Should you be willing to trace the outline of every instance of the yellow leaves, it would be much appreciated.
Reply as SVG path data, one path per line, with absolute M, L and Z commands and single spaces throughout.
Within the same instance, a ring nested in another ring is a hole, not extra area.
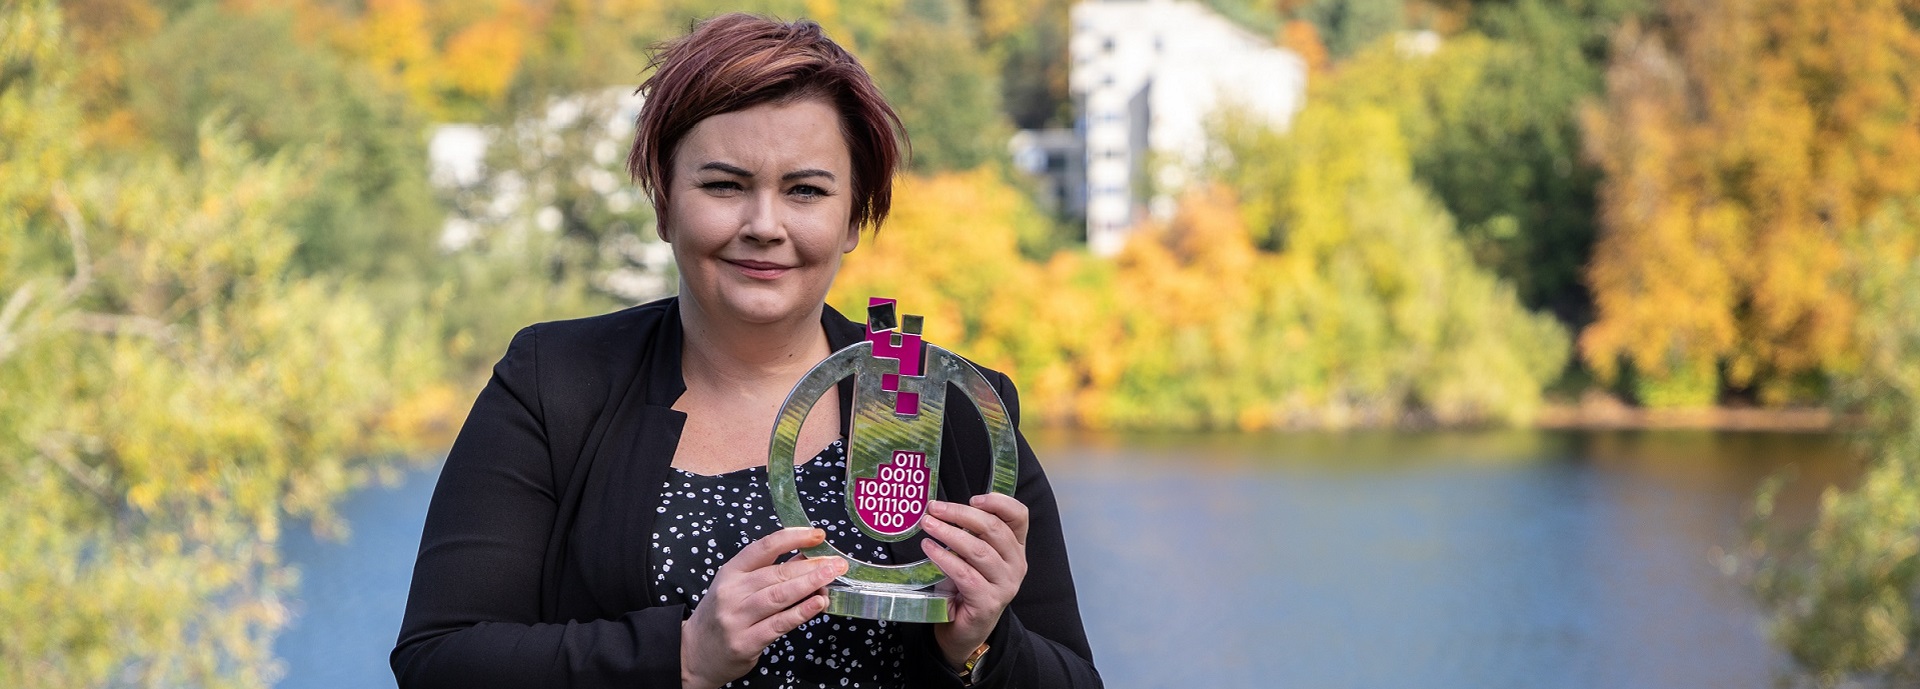
M 135 485 L 127 490 L 127 501 L 135 507 L 146 513 L 152 513 L 158 511 L 158 502 L 160 495 L 160 486 L 154 483 L 149 482 Z
M 805 17 L 819 23 L 826 34 L 850 49 L 853 48 L 853 39 L 842 17 L 840 1 L 836 0 L 804 0 Z
M 464 420 L 467 408 L 471 403 L 472 391 L 459 389 L 444 382 L 427 385 L 414 393 L 403 397 L 379 418 L 380 429 L 398 440 L 402 445 L 414 447 L 433 447 L 449 445 Z
M 982 44 L 996 44 L 1022 29 L 1044 20 L 1046 14 L 1059 11 L 1063 3 L 1058 0 L 977 0 L 971 4 Z
M 434 40 L 427 24 L 428 16 L 423 0 L 370 0 L 353 34 L 356 38 L 355 51 L 385 80 L 390 89 L 412 95 L 418 103 L 426 104 L 436 81 L 433 72 Z
M 1805 373 L 1835 370 L 1849 358 L 1858 303 L 1850 288 L 1847 236 L 1883 200 L 1920 190 L 1920 93 L 1904 86 L 1920 56 L 1920 33 L 1896 3 L 1770 0 L 1760 3 L 1667 4 L 1667 30 L 1644 30 L 1631 23 L 1617 35 L 1605 102 L 1584 114 L 1589 153 L 1608 175 L 1601 189 L 1603 228 L 1589 273 L 1599 317 L 1582 338 L 1582 355 L 1595 370 L 1610 378 L 1622 358 L 1650 381 L 1724 363 L 1735 386 L 1754 386 L 1770 404 L 1786 402 L 1783 383 Z

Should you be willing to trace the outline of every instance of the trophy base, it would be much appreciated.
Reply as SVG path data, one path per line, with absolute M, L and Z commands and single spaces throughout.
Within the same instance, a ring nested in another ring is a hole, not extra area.
M 834 615 L 899 622 L 942 623 L 950 621 L 950 593 L 930 590 L 913 590 L 879 589 L 835 584 L 827 587 L 829 602 L 825 612 Z

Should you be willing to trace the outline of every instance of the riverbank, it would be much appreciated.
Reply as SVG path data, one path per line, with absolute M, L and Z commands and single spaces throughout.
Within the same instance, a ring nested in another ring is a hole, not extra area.
M 1548 404 L 1535 419 L 1534 426 L 1542 429 L 1629 430 L 1673 429 L 1746 431 L 1821 432 L 1835 431 L 1844 427 L 1846 419 L 1825 408 L 1791 408 L 1717 407 L 1701 409 L 1650 409 L 1631 406 L 1609 395 L 1589 393 L 1575 403 Z

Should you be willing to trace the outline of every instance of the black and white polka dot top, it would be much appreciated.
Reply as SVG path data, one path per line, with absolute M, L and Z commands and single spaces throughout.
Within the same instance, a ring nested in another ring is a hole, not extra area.
M 718 475 L 699 475 L 675 468 L 664 486 L 664 498 L 652 537 L 651 572 L 659 604 L 687 604 L 690 611 L 698 605 L 719 566 L 750 543 L 781 528 L 766 489 L 766 467 L 758 466 Z M 893 623 L 820 614 L 766 647 L 753 671 L 724 687 L 839 688 L 904 687 L 901 665 L 905 651 Z M 844 440 L 837 440 L 810 461 L 795 466 L 799 496 L 814 524 L 826 532 L 828 540 L 843 552 L 869 563 L 886 563 L 890 557 L 886 544 L 870 538 L 850 523 L 843 498 L 846 464 Z

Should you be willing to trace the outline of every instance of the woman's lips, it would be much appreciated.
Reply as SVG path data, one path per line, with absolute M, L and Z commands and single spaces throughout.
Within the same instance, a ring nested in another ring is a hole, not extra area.
M 741 273 L 747 277 L 764 280 L 771 280 L 779 277 L 789 270 L 789 266 L 769 262 L 748 260 L 725 260 L 732 265 Z

